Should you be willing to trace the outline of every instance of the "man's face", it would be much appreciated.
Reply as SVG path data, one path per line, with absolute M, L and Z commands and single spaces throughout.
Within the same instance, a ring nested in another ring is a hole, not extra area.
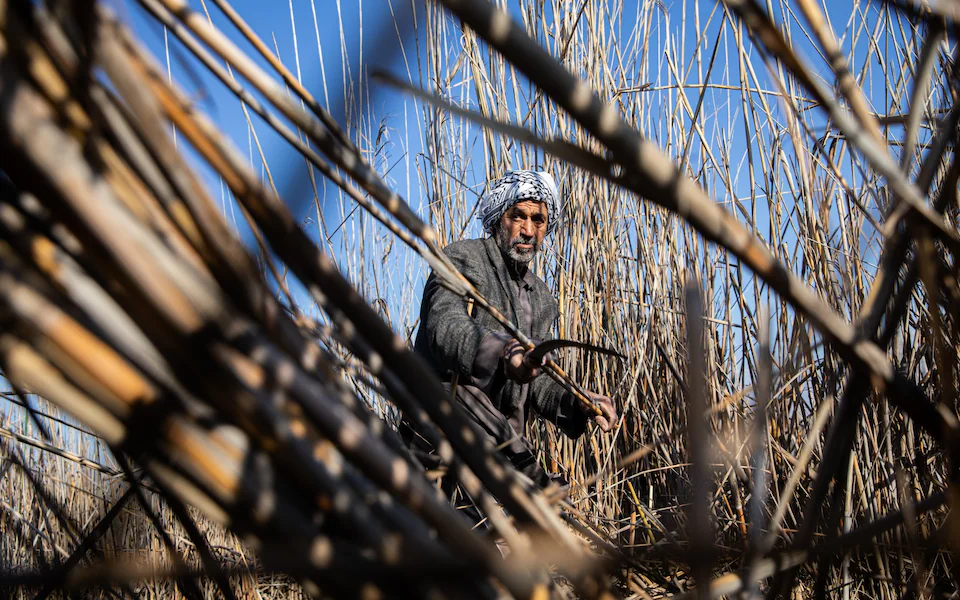
M 528 263 L 532 260 L 539 248 L 545 235 L 547 227 L 548 213 L 545 203 L 529 200 L 516 203 L 502 215 L 496 235 L 498 244 L 502 252 L 511 259 L 519 263 Z

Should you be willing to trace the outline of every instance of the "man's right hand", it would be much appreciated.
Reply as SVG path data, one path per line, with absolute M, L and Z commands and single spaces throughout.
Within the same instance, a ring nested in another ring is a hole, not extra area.
M 529 383 L 540 374 L 540 365 L 530 365 L 525 359 L 527 351 L 525 346 L 515 339 L 512 339 L 504 345 L 501 356 L 503 360 L 504 370 L 507 378 L 518 383 L 523 384 Z

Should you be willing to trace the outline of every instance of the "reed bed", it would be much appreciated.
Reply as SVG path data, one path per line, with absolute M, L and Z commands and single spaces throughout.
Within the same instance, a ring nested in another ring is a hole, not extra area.
M 911 2 L 855 3 L 840 10 L 810 1 L 772 3 L 542 2 L 509 3 L 509 18 L 485 0 L 413 3 L 417 19 L 364 7 L 419 44 L 401 71 L 342 83 L 343 99 L 300 81 L 300 63 L 288 68 L 224 0 L 212 0 L 237 34 L 224 35 L 207 8 L 175 0 L 138 0 L 177 45 L 242 101 L 259 174 L 105 7 L 0 1 L 0 168 L 7 176 L 0 212 L 0 366 L 13 388 L 0 432 L 4 584 L 21 596 L 78 587 L 105 595 L 262 596 L 462 596 L 933 597 L 955 596 L 957 375 L 958 128 L 955 13 Z M 478 234 L 473 212 L 484 182 L 511 167 L 554 172 L 567 202 L 564 220 L 536 267 L 561 302 L 559 336 L 618 348 L 626 361 L 566 354 L 548 371 L 577 395 L 584 388 L 613 396 L 623 417 L 614 433 L 571 441 L 541 422 L 528 428 L 545 466 L 572 482 L 568 497 L 539 492 L 463 431 L 463 417 L 407 348 L 418 314 L 419 288 L 429 268 L 479 310 L 493 310 L 440 252 L 448 242 Z M 452 468 L 425 475 L 392 433 L 399 411 L 426 424 Z M 286 188 L 274 179 L 256 133 L 270 129 L 297 149 L 310 176 Z M 487 531 L 471 531 L 437 490 L 440 477 L 456 477 L 490 521 Z M 370 85 L 408 99 L 404 148 L 390 147 L 391 123 L 369 100 Z M 296 221 L 277 192 L 299 196 L 304 180 L 317 205 L 312 232 Z M 195 173 L 210 168 L 230 192 L 229 207 L 217 204 Z M 404 185 L 389 176 L 397 159 L 417 179 Z M 241 230 L 254 232 L 251 249 L 240 241 Z M 342 101 L 344 123 L 327 112 Z M 204 166 L 184 159 L 188 145 Z M 332 19 L 332 6 L 309 6 Z

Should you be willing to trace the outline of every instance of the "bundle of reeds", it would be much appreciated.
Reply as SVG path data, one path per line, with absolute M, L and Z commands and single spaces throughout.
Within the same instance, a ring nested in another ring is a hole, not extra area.
M 553 591 L 551 571 L 560 572 L 582 596 L 602 596 L 615 584 L 642 596 L 696 588 L 701 597 L 740 593 L 783 595 L 798 585 L 819 595 L 839 589 L 886 597 L 902 587 L 921 593 L 951 588 L 952 521 L 940 511 L 953 487 L 957 280 L 956 75 L 939 46 L 954 35 L 952 16 L 909 4 L 893 7 L 925 32 L 907 108 L 900 163 L 817 5 L 803 0 L 798 6 L 837 78 L 839 99 L 812 75 L 766 9 L 749 0 L 716 5 L 721 24 L 695 109 L 679 82 L 671 91 L 689 118 L 668 124 L 667 156 L 636 127 L 649 113 L 616 76 L 600 50 L 622 3 L 559 7 L 551 23 L 537 2 L 525 7 L 525 29 L 485 0 L 427 2 L 431 90 L 411 89 L 424 103 L 433 197 L 457 200 L 434 204 L 431 228 L 385 183 L 357 145 L 224 0 L 215 2 L 276 73 L 271 76 L 183 0 L 138 0 L 208 69 L 321 173 L 428 264 L 450 289 L 498 316 L 506 328 L 528 343 L 445 259 L 440 246 L 463 235 L 470 213 L 464 192 L 466 137 L 449 123 L 481 125 L 489 175 L 514 162 L 562 170 L 572 205 L 553 249 L 558 268 L 548 275 L 564 305 L 561 334 L 631 349 L 623 371 L 607 371 L 595 360 L 550 365 L 548 371 L 584 401 L 579 384 L 617 396 L 624 416 L 615 436 L 572 443 L 537 425 L 545 462 L 573 482 L 571 499 L 546 498 L 468 432 L 464 415 L 406 343 L 300 228 L 283 202 L 104 7 L 96 3 L 55 4 L 57 8 L 0 0 L 0 167 L 11 180 L 0 205 L 0 367 L 15 389 L 38 394 L 71 413 L 111 448 L 130 486 L 114 508 L 135 494 L 174 558 L 162 573 L 108 560 L 103 568 L 75 569 L 120 510 L 110 510 L 56 569 L 8 576 L 0 585 L 82 586 L 130 583 L 148 575 L 174 578 L 183 595 L 197 596 L 196 574 L 209 574 L 222 595 L 233 596 L 231 575 L 212 555 L 184 503 L 239 534 L 259 556 L 261 569 L 291 574 L 311 594 L 354 597 L 360 594 L 529 597 Z M 750 211 L 736 195 L 730 154 L 709 141 L 700 117 L 720 39 L 730 35 L 740 63 L 744 128 L 755 127 L 761 174 L 750 157 Z M 419 423 L 490 524 L 489 533 L 473 532 L 361 396 L 370 390 Z M 229 186 L 258 242 L 278 297 L 170 138 L 169 125 Z M 449 103 L 443 45 L 455 16 L 465 80 L 474 86 L 479 112 Z M 200 551 L 201 569 L 188 567 L 146 497 L 159 492 Z M 779 127 L 747 55 L 749 38 L 775 75 L 787 125 L 768 137 L 760 130 Z M 843 143 L 809 137 L 799 90 L 826 113 Z M 883 226 L 881 264 L 864 268 L 859 226 Z M 322 323 L 306 317 L 285 282 L 288 269 L 324 314 Z M 632 43 L 644 55 L 657 3 L 639 7 Z M 765 190 L 770 234 L 762 238 L 756 211 L 758 186 Z M 924 145 L 917 142 L 931 88 L 938 101 Z M 784 182 L 798 198 L 803 218 L 783 214 Z M 710 199 L 706 189 L 723 190 L 745 221 Z M 521 105 L 517 70 L 532 81 L 530 104 Z M 836 267 L 834 217 L 847 261 Z M 527 144 L 515 157 L 503 150 L 509 137 Z M 508 544 L 512 558 L 504 562 L 494 542 Z M 41 481 L 30 479 L 38 496 L 51 500 Z M 774 293 L 772 319 L 761 309 Z M 684 65 L 667 52 L 673 74 Z M 696 43 L 697 64 L 708 39 Z

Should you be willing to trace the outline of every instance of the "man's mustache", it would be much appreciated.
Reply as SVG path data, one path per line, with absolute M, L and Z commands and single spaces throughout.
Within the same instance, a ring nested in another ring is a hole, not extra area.
M 526 235 L 520 234 L 513 238 L 510 243 L 512 247 L 522 244 L 536 246 L 535 237 Z

